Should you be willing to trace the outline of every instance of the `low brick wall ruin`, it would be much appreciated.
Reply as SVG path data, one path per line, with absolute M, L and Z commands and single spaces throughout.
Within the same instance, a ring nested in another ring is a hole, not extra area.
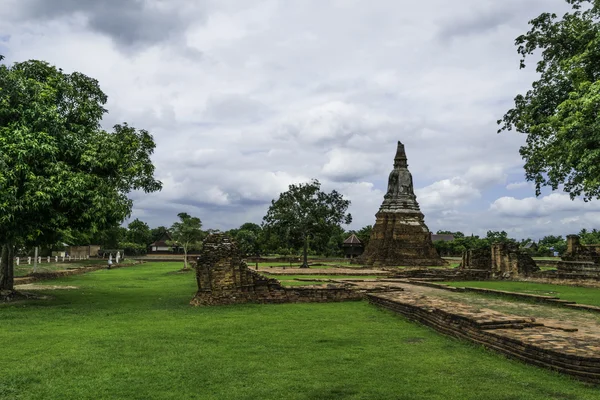
M 491 273 L 489 269 L 480 269 L 442 268 L 407 268 L 405 269 L 395 270 L 391 273 L 391 277 L 398 279 L 415 279 L 431 281 L 476 281 L 489 279 Z
M 579 235 L 567 235 L 567 251 L 562 255 L 561 260 L 557 265 L 557 270 L 550 273 L 546 273 L 543 277 L 552 278 L 578 280 L 600 280 L 600 254 L 598 251 L 598 245 L 581 245 Z
M 479 249 L 473 249 L 463 252 L 462 259 L 460 266 L 463 268 L 487 270 L 491 270 L 492 266 L 491 251 L 490 247 Z
M 198 291 L 190 303 L 195 306 L 206 305 L 224 305 L 246 303 L 276 303 L 329 302 L 356 300 L 364 299 L 364 291 L 352 289 L 350 285 L 328 285 L 324 288 L 284 288 L 278 280 L 266 277 L 257 272 L 250 269 L 242 258 L 236 244 L 223 234 L 212 234 L 205 239 L 202 251 L 195 264 Z
M 530 255 L 523 251 L 519 250 L 515 244 L 505 243 L 494 243 L 491 247 L 467 250 L 463 254 L 460 268 L 464 270 L 486 270 L 490 272 L 490 277 L 495 278 L 514 278 L 520 276 L 528 276 L 540 270 Z
M 445 304 L 437 303 L 433 300 L 417 296 L 385 294 L 371 294 L 367 296 L 371 303 L 398 313 L 410 319 L 431 327 L 439 332 L 473 342 L 530 364 L 554 370 L 590 382 L 600 383 L 600 355 L 596 350 L 600 344 L 599 339 L 582 336 L 572 332 L 558 331 L 538 323 L 532 318 L 517 317 L 498 313 L 465 308 L 451 302 Z

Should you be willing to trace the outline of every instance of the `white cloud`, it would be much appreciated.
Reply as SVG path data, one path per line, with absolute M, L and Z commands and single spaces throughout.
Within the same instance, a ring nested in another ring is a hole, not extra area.
M 569 195 L 562 193 L 553 193 L 539 198 L 531 197 L 521 199 L 505 196 L 494 201 L 490 206 L 490 211 L 497 213 L 502 216 L 526 218 L 527 217 L 544 217 L 553 216 L 567 212 L 600 211 L 600 203 L 596 202 L 585 202 L 580 199 L 571 200 Z
M 0 8 L 0 51 L 10 63 L 34 58 L 46 60 L 68 71 L 79 71 L 98 79 L 109 98 L 105 127 L 124 121 L 152 132 L 158 145 L 153 159 L 164 185 L 163 192 L 147 195 L 134 192 L 134 213 L 153 225 L 170 225 L 182 210 L 201 217 L 205 227 L 231 228 L 247 221 L 259 222 L 270 202 L 291 184 L 318 178 L 327 190 L 337 189 L 352 200 L 353 228 L 372 223 L 382 199 L 398 140 L 404 142 L 419 201 L 431 228 L 476 232 L 503 227 L 524 234 L 561 226 L 560 220 L 568 221 L 565 229 L 599 222 L 593 206 L 561 199 L 513 199 L 507 191 L 522 188 L 522 162 L 518 150 L 525 138 L 514 133 L 496 134 L 496 121 L 512 104 L 513 96 L 528 89 L 536 73 L 531 67 L 520 72 L 514 39 L 528 29 L 527 21 L 545 11 L 564 11 L 564 5 L 532 0 L 462 0 L 459 5 L 442 0 L 415 2 L 353 0 L 345 1 L 206 0 L 202 1 L 113 0 L 108 8 L 90 0 L 51 2 L 40 0 L 4 0 L 9 5 Z M 528 215 L 527 225 L 517 220 Z M 486 212 L 491 198 L 497 199 Z
M 455 177 L 455 178 L 438 181 L 426 187 L 416 190 L 418 201 L 424 211 L 433 211 L 442 210 L 447 211 L 465 204 L 482 196 L 480 191 L 465 180 L 461 178 Z
M 507 190 L 516 190 L 524 188 L 533 188 L 533 184 L 531 182 L 527 182 L 523 181 L 524 182 L 517 182 L 509 183 L 506 187 Z

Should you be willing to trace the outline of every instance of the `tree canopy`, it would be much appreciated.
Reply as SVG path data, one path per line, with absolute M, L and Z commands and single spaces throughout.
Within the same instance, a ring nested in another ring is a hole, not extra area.
M 126 196 L 131 190 L 156 191 L 161 189 L 161 183 L 153 177 L 154 167 L 150 158 L 155 146 L 152 136 L 146 130 L 138 130 L 125 124 L 115 125 L 112 132 L 104 131 L 99 124 L 107 110 L 103 107 L 108 98 L 101 90 L 97 81 L 78 72 L 68 74 L 45 62 L 32 60 L 10 66 L 0 65 L 0 242 L 9 256 L 2 258 L 9 261 L 0 263 L 0 289 L 12 289 L 12 252 L 17 241 L 39 244 L 54 244 L 62 232 L 67 229 L 95 232 L 107 227 L 116 226 L 131 213 L 132 201 Z
M 596 0 L 566 0 L 573 8 L 560 19 L 556 14 L 544 13 L 530 21 L 531 30 L 515 39 L 521 59 L 520 68 L 526 68 L 525 60 L 538 51 L 542 53 L 535 70 L 541 75 L 526 94 L 516 95 L 514 108 L 510 109 L 498 123 L 502 126 L 498 131 L 513 130 L 527 134 L 526 144 L 519 151 L 525 161 L 526 180 L 535 182 L 537 196 L 541 193 L 541 187 L 551 187 L 554 191 L 561 186 L 571 197 L 582 196 L 586 201 L 600 196 L 600 2 Z
M 267 229 L 274 231 L 281 237 L 286 238 L 290 248 L 297 248 L 302 245 L 303 251 L 303 262 L 302 267 L 308 267 L 307 259 L 309 238 L 331 233 L 342 224 L 350 224 L 353 218 L 346 212 L 351 202 L 343 198 L 342 194 L 334 190 L 329 193 L 321 192 L 321 184 L 317 179 L 310 182 L 290 185 L 288 191 L 281 193 L 277 200 L 273 200 L 263 220 Z
M 174 223 L 171 228 L 171 235 L 174 241 L 184 249 L 184 268 L 188 269 L 187 254 L 191 247 L 198 244 L 204 236 L 204 233 L 201 229 L 202 224 L 200 218 L 191 216 L 184 212 L 178 214 L 180 221 Z

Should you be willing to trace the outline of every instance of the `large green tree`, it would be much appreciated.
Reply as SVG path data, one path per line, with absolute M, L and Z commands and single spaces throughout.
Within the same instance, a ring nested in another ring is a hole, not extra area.
M 187 254 L 190 248 L 198 244 L 204 236 L 204 232 L 201 229 L 202 224 L 200 218 L 197 217 L 193 217 L 186 213 L 179 213 L 178 216 L 181 220 L 174 223 L 170 229 L 171 235 L 176 244 L 182 247 L 184 251 L 184 269 L 188 269 Z
M 498 122 L 501 126 L 499 131 L 512 130 L 527 134 L 526 144 L 519 151 L 525 161 L 526 180 L 535 182 L 537 196 L 541 193 L 541 187 L 551 187 L 554 191 L 561 186 L 572 198 L 582 195 L 586 201 L 600 196 L 600 0 L 566 0 L 573 8 L 560 19 L 555 14 L 545 13 L 530 21 L 531 30 L 515 39 L 521 58 L 521 68 L 526 68 L 525 59 L 536 53 L 541 54 L 536 69 L 540 77 L 524 95 L 520 94 L 515 98 L 515 105 Z
M 249 222 L 243 224 L 237 229 L 231 229 L 228 233 L 231 237 L 235 239 L 240 250 L 244 255 L 249 256 L 249 255 L 258 256 L 262 251 L 262 243 L 264 239 L 261 225 Z
M 144 222 L 137 218 L 129 223 L 127 229 L 127 240 L 131 243 L 143 246 L 148 246 L 152 241 L 152 233 L 148 225 Z
M 77 72 L 68 74 L 44 62 L 32 60 L 10 66 L 0 65 L 0 243 L 5 255 L 0 263 L 0 290 L 13 290 L 13 270 L 12 259 L 15 243 L 22 242 L 39 245 L 55 243 L 64 230 L 96 232 L 117 225 L 131 213 L 132 201 L 126 196 L 131 190 L 160 191 L 161 183 L 154 178 L 154 167 L 150 158 L 155 146 L 152 136 L 146 130 L 138 130 L 125 124 L 115 126 L 112 132 L 104 131 L 99 124 L 107 111 L 104 107 L 107 99 L 96 80 Z
M 581 243 L 584 244 L 599 244 L 600 242 L 600 231 L 594 228 L 590 232 L 586 229 L 582 229 L 579 233 L 579 235 L 581 239 Z M 565 247 L 566 249 L 566 244 Z
M 321 191 L 321 183 L 316 179 L 308 183 L 294 184 L 290 185 L 288 191 L 281 193 L 278 199 L 272 201 L 267 213 L 263 219 L 267 228 L 276 232 L 281 237 L 287 238 L 288 243 L 295 247 L 300 243 L 303 250 L 303 268 L 308 268 L 307 256 L 310 237 L 330 235 L 342 224 L 350 224 L 353 218 L 346 212 L 351 202 L 343 198 L 342 194 L 334 190 L 329 193 Z

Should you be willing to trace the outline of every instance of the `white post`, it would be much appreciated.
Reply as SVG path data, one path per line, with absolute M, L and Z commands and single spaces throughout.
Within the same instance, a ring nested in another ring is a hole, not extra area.
M 71 260 L 71 256 L 70 255 L 67 257 L 68 259 L 69 262 Z
M 16 257 L 16 265 L 19 266 L 20 264 L 20 258 L 18 257 Z
M 55 263 L 58 263 L 58 256 L 55 256 Z
M 34 252 L 34 263 L 33 272 L 35 273 L 37 272 L 38 256 L 38 248 L 36 245 Z
M 42 262 L 41 256 L 38 256 L 38 263 L 41 264 Z
M 117 252 L 116 257 L 116 262 L 118 265 L 120 258 L 120 252 Z
M 27 262 L 29 266 L 31 263 L 31 257 L 28 257 L 28 258 Z
M 50 256 L 48 256 L 47 259 L 47 263 L 50 263 Z
M 65 260 L 65 256 L 63 255 L 62 255 L 62 260 L 63 264 Z

